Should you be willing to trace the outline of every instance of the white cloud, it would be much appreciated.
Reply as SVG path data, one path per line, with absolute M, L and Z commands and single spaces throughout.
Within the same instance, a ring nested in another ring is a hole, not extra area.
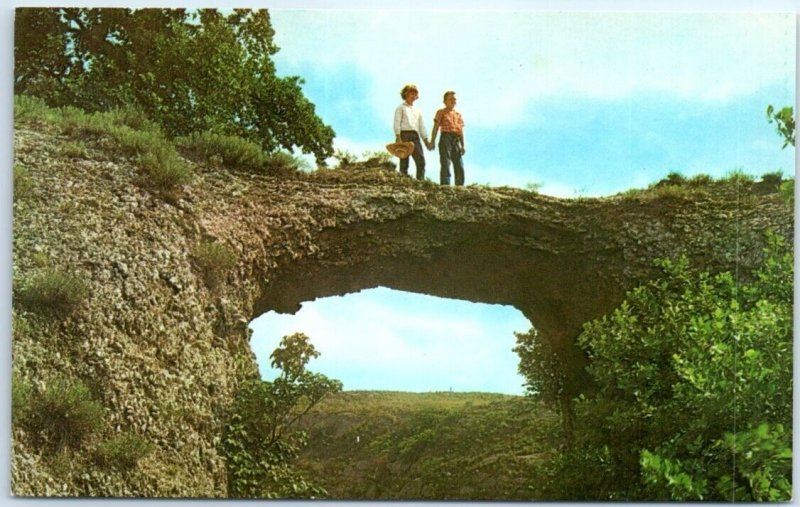
M 263 376 L 267 378 L 274 376 L 269 367 L 269 355 L 284 335 L 294 332 L 305 332 L 322 355 L 309 364 L 309 368 L 343 380 L 347 389 L 357 388 L 413 390 L 432 390 L 445 389 L 519 392 L 520 379 L 516 371 L 516 357 L 511 350 L 514 340 L 512 331 L 526 331 L 530 324 L 520 315 L 512 317 L 512 310 L 491 307 L 489 311 L 464 311 L 468 303 L 380 289 L 341 297 L 327 298 L 304 305 L 295 316 L 282 316 L 271 313 L 254 320 L 251 325 L 254 331 L 252 343 Z
M 419 105 L 429 117 L 441 104 L 441 92 L 452 88 L 459 92 L 459 106 L 470 121 L 486 126 L 520 120 L 520 111 L 529 101 L 556 96 L 614 99 L 638 92 L 663 93 L 698 100 L 725 100 L 786 79 L 787 67 L 794 63 L 794 16 L 777 14 L 547 13 L 528 11 L 367 11 L 320 10 L 314 11 L 273 11 L 273 18 L 282 52 L 277 57 L 298 62 L 311 62 L 318 69 L 335 73 L 341 65 L 354 65 L 371 78 L 372 88 L 365 100 L 366 107 L 379 111 L 392 111 L 400 99 L 398 91 L 405 82 L 415 82 L 421 89 Z M 402 20 L 406 19 L 413 35 L 403 28 Z

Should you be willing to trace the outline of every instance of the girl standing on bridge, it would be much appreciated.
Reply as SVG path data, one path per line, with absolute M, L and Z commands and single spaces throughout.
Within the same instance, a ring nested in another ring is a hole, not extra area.
M 401 95 L 404 101 L 396 108 L 394 118 L 394 132 L 396 136 L 396 142 L 414 142 L 414 149 L 411 156 L 414 160 L 416 168 L 416 177 L 419 181 L 424 179 L 425 171 L 425 160 L 421 140 L 424 140 L 426 146 L 432 150 L 433 144 L 428 140 L 421 110 L 414 107 L 413 103 L 420 97 L 417 87 L 411 83 L 402 88 Z M 409 161 L 407 157 L 400 160 L 400 172 L 408 175 Z

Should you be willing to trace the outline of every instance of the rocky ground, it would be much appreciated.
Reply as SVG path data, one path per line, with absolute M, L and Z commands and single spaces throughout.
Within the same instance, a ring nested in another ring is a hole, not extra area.
M 43 451 L 22 425 L 14 424 L 12 457 L 12 488 L 14 495 L 189 497 L 226 497 L 225 465 L 217 447 L 227 406 L 238 383 L 258 374 L 249 343 L 248 321 L 268 310 L 294 310 L 302 301 L 379 285 L 477 301 L 513 303 L 558 340 L 572 340 L 576 325 L 612 307 L 628 286 L 652 273 L 653 258 L 680 252 L 711 266 L 754 265 L 767 228 L 791 235 L 793 219 L 790 206 L 777 195 L 724 187 L 714 191 L 592 199 L 560 200 L 519 190 L 481 187 L 451 188 L 408 180 L 385 169 L 328 170 L 298 179 L 286 180 L 193 164 L 194 180 L 169 196 L 148 189 L 135 160 L 119 156 L 102 137 L 77 141 L 54 125 L 28 122 L 15 125 L 15 164 L 26 169 L 25 181 L 15 191 L 13 253 L 14 272 L 13 367 L 15 384 L 42 390 L 62 378 L 79 379 L 105 409 L 101 427 L 91 440 L 54 456 Z M 19 296 L 38 276 L 55 271 L 69 274 L 85 282 L 89 294 L 71 314 L 55 317 L 21 304 Z M 97 464 L 97 446 L 120 435 L 138 435 L 153 447 L 134 467 L 125 471 Z M 235 254 L 235 263 L 212 284 L 196 258 L 197 246 L 217 242 Z M 464 258 L 460 274 L 445 268 Z

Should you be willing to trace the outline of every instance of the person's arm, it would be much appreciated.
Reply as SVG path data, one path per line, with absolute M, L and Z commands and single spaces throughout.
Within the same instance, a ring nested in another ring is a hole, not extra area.
M 465 132 L 464 134 L 465 129 L 463 119 L 459 113 L 460 127 L 461 125 L 460 134 L 461 150 L 461 154 L 464 155 L 466 151 L 465 138 Z
M 401 141 L 400 131 L 401 133 L 401 125 L 403 110 L 402 111 L 402 105 L 396 108 L 394 116 L 393 129 L 396 136 L 396 143 Z
M 418 132 L 426 146 L 430 149 L 431 144 L 428 138 L 425 126 L 423 115 L 421 111 L 419 111 L 418 123 L 417 128 L 418 126 Z
M 435 144 L 435 143 L 439 128 L 439 111 L 437 111 L 433 121 L 433 126 L 430 139 L 430 143 L 428 146 L 429 150 L 432 150 Z

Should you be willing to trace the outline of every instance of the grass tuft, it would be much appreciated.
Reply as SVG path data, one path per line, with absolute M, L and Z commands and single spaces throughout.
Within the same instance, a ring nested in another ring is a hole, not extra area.
M 237 265 L 238 259 L 236 254 L 230 248 L 223 244 L 216 242 L 203 242 L 195 247 L 193 254 L 195 261 L 201 270 L 203 278 L 209 288 L 214 288 L 223 280 L 227 272 Z
M 104 416 L 104 407 L 92 397 L 89 388 L 79 380 L 71 380 L 60 378 L 50 383 L 41 391 L 32 392 L 29 396 L 29 403 L 21 423 L 30 432 L 38 446 L 53 451 L 65 448 L 77 448 L 84 444 L 103 424 Z
M 32 279 L 30 283 L 19 292 L 19 300 L 22 304 L 39 313 L 47 314 L 58 317 L 66 316 L 76 310 L 88 297 L 88 288 L 83 280 L 75 276 L 55 270 L 49 270 Z

